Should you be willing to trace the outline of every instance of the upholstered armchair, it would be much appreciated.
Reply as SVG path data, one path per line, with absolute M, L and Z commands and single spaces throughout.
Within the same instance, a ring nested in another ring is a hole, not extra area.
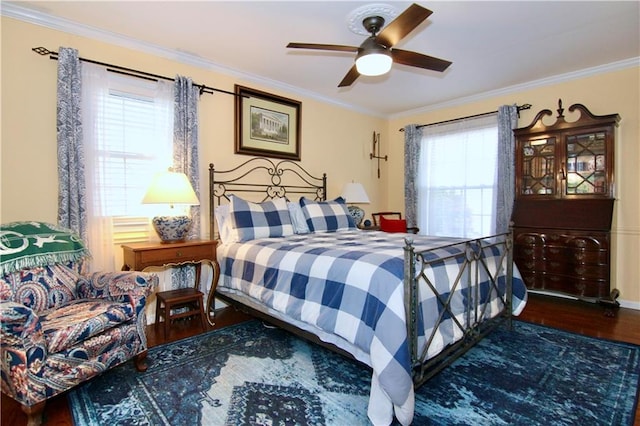
M 53 225 L 36 222 L 16 222 L 1 226 L 0 235 L 0 319 L 2 391 L 20 403 L 31 424 L 38 424 L 47 399 L 63 392 L 113 367 L 133 358 L 139 371 L 146 370 L 145 358 L 147 353 L 145 304 L 147 298 L 157 285 L 158 276 L 136 272 L 98 272 L 85 275 L 82 270 L 83 262 L 89 254 L 77 235 Z

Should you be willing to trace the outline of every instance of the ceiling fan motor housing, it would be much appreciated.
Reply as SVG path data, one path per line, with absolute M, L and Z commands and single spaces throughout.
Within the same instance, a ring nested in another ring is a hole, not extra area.
M 363 25 L 366 30 L 373 35 L 377 34 L 384 25 L 385 21 L 384 17 L 376 16 L 371 16 L 363 19 Z

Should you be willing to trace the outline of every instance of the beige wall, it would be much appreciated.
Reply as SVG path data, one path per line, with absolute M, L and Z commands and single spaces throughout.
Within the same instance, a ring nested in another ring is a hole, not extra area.
M 522 113 L 518 126 L 527 126 L 539 110 L 546 108 L 555 110 L 558 98 L 562 98 L 566 107 L 573 103 L 583 103 L 595 114 L 619 113 L 622 117 L 616 154 L 617 199 L 613 229 L 614 251 L 613 282 L 621 291 L 623 300 L 640 309 L 640 264 L 636 255 L 640 249 L 640 177 L 639 118 L 640 68 L 634 68 L 523 91 L 519 93 L 467 104 L 463 106 L 387 120 L 363 114 L 216 72 L 86 38 L 2 17 L 2 82 L 0 202 L 0 221 L 5 222 L 19 220 L 39 220 L 55 222 L 57 213 L 56 128 L 56 62 L 33 53 L 30 48 L 38 46 L 56 49 L 60 46 L 77 48 L 80 56 L 168 76 L 178 74 L 190 76 L 195 82 L 230 91 L 238 84 L 302 101 L 302 165 L 314 174 L 328 173 L 328 197 L 339 196 L 343 183 L 353 180 L 363 183 L 373 203 L 364 208 L 369 213 L 378 209 L 403 209 L 403 134 L 397 130 L 409 123 L 426 123 L 494 110 L 501 104 L 532 103 L 533 109 Z M 208 163 L 212 162 L 219 168 L 227 168 L 250 157 L 234 155 L 234 99 L 228 94 L 203 95 L 200 104 L 200 182 L 207 182 Z M 377 163 L 369 159 L 372 131 L 381 132 L 382 155 L 389 154 L 389 162 L 381 162 L 381 179 L 376 178 Z M 208 199 L 202 199 L 203 231 L 208 234 Z M 203 194 L 207 192 L 206 183 L 202 188 Z
M 562 99 L 567 121 L 575 119 L 577 115 L 568 112 L 568 107 L 575 103 L 582 103 L 595 115 L 618 113 L 621 119 L 617 134 L 615 158 L 616 166 L 615 172 L 616 200 L 612 230 L 612 287 L 620 289 L 623 305 L 640 309 L 640 264 L 637 257 L 640 250 L 640 68 L 636 67 L 572 80 L 467 104 L 460 106 L 422 113 L 389 120 L 390 155 L 387 185 L 382 194 L 389 206 L 403 206 L 403 153 L 404 133 L 397 131 L 408 124 L 424 124 L 495 110 L 502 104 L 532 104 L 532 109 L 521 112 L 518 127 L 528 126 L 541 109 L 550 109 L 557 116 L 558 99 Z
M 18 220 L 39 220 L 55 222 L 57 217 L 56 120 L 56 62 L 33 53 L 30 48 L 41 46 L 54 50 L 61 46 L 77 48 L 83 57 L 167 76 L 179 74 L 192 77 L 195 82 L 233 92 L 235 83 L 302 101 L 302 158 L 301 165 L 316 176 L 328 173 L 328 198 L 339 196 L 344 184 L 353 180 L 363 183 L 372 202 L 365 210 L 372 211 L 381 203 L 375 166 L 368 156 L 373 131 L 382 132 L 385 139 L 386 120 L 352 111 L 215 72 L 85 38 L 2 17 L 2 186 L 0 218 L 3 222 Z M 226 94 L 205 95 L 200 99 L 200 166 L 201 192 L 207 194 L 208 164 L 213 162 L 217 169 L 227 169 L 251 157 L 234 154 L 234 97 Z M 201 199 L 204 232 L 208 234 L 208 199 Z

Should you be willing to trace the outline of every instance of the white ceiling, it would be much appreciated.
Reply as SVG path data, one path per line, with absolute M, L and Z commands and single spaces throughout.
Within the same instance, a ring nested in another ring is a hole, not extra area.
M 258 82 L 386 117 L 458 103 L 588 71 L 638 65 L 640 56 L 640 1 L 564 2 L 538 1 L 427 1 L 419 4 L 435 12 L 395 47 L 449 60 L 454 63 L 443 73 L 397 65 L 387 75 L 378 77 L 359 77 L 351 87 L 337 88 L 338 84 L 352 65 L 355 56 L 351 53 L 286 49 L 288 41 L 359 46 L 366 37 L 350 31 L 347 24 L 350 13 L 363 5 L 384 3 L 402 13 L 412 2 L 302 1 L 193 1 L 28 1 L 10 2 L 2 1 L 3 14 L 154 53 L 235 75 L 245 80 Z M 99 51 L 81 52 L 80 56 L 101 61 Z M 53 50 L 59 48 L 41 40 L 42 45 Z M 197 81 L 215 87 L 215 81 Z

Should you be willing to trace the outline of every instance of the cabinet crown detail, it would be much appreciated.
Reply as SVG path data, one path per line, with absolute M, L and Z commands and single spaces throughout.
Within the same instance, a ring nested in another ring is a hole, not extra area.
M 617 126 L 621 117 L 617 114 L 604 115 L 600 116 L 592 114 L 585 106 L 579 103 L 571 105 L 568 109 L 569 112 L 580 111 L 580 117 L 575 122 L 567 122 L 564 116 L 564 110 L 561 99 L 559 98 L 556 121 L 553 125 L 545 125 L 543 122 L 544 117 L 553 115 L 552 111 L 548 109 L 541 110 L 536 116 L 530 125 L 522 128 L 515 130 L 520 133 L 532 133 L 575 128 L 576 126 L 601 125 L 607 123 Z

